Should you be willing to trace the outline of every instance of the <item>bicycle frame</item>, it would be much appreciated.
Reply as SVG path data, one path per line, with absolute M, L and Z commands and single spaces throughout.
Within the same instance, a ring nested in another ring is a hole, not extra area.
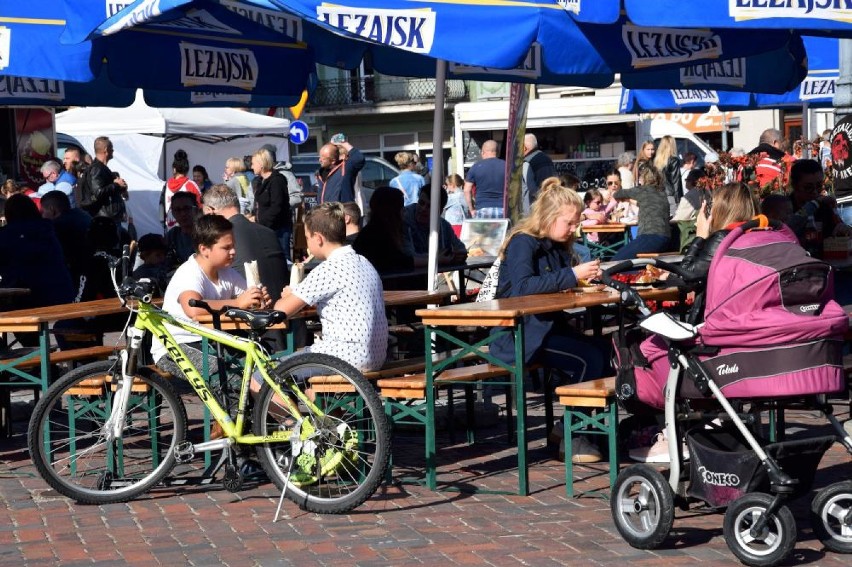
M 136 311 L 137 315 L 134 325 L 128 331 L 130 345 L 122 355 L 122 382 L 107 429 L 111 424 L 115 438 L 120 437 L 126 401 L 129 397 L 132 379 L 136 372 L 137 352 L 146 333 L 150 333 L 164 344 L 169 356 L 188 378 L 189 383 L 215 420 L 221 425 L 227 437 L 239 444 L 258 444 L 289 441 L 292 429 L 278 430 L 269 435 L 261 436 L 244 433 L 246 414 L 251 381 L 255 368 L 259 371 L 264 380 L 279 397 L 284 407 L 298 423 L 302 419 L 302 415 L 292 397 L 294 396 L 314 412 L 322 414 L 321 409 L 293 382 L 287 395 L 269 373 L 272 360 L 255 341 L 230 334 L 187 319 L 178 318 L 149 303 L 140 302 Z M 245 355 L 245 359 L 235 422 L 214 396 L 203 376 L 187 357 L 185 352 L 169 331 L 166 322 L 210 341 L 222 344 Z

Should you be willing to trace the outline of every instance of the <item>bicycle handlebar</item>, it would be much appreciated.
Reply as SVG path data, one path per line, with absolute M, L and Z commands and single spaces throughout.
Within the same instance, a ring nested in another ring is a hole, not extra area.
M 206 301 L 199 299 L 192 298 L 188 300 L 188 304 L 190 307 L 203 309 L 212 315 L 215 316 L 223 314 L 230 309 L 234 309 L 235 307 L 226 305 L 218 309 L 212 308 Z

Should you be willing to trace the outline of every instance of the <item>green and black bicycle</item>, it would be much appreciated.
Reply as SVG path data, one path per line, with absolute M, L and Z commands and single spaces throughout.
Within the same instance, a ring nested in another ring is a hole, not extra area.
M 137 316 L 128 331 L 128 347 L 119 352 L 118 360 L 97 362 L 72 370 L 51 386 L 36 405 L 29 426 L 29 448 L 36 468 L 45 481 L 63 495 L 82 503 L 97 504 L 128 501 L 163 482 L 177 462 L 188 462 L 201 452 L 222 450 L 232 457 L 225 460 L 223 482 L 228 489 L 238 490 L 244 480 L 233 456 L 239 446 L 253 448 L 266 474 L 287 497 L 306 510 L 321 513 L 342 513 L 357 507 L 375 492 L 385 473 L 390 453 L 390 427 L 376 391 L 357 369 L 337 358 L 315 353 L 296 354 L 280 360 L 273 359 L 257 339 L 269 327 L 285 320 L 285 314 L 277 311 L 249 311 L 228 307 L 225 316 L 246 322 L 251 334 L 246 339 L 169 314 L 151 303 L 153 286 L 148 282 L 125 278 L 117 293 Z M 186 440 L 187 422 L 186 408 L 170 383 L 151 369 L 137 365 L 137 354 L 148 332 L 163 342 L 172 360 L 183 370 L 196 394 L 225 432 L 225 438 L 194 444 Z M 244 355 L 236 411 L 231 415 L 166 327 L 166 322 Z M 321 376 L 348 383 L 331 394 L 313 392 L 310 384 Z M 259 392 L 253 395 L 250 386 L 253 374 L 263 380 Z

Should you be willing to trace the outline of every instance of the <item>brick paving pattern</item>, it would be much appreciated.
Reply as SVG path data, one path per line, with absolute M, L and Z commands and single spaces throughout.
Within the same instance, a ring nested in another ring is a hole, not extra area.
M 15 422 L 15 436 L 0 442 L 0 565 L 216 565 L 244 566 L 253 565 L 616 565 L 737 565 L 722 537 L 723 515 L 694 508 L 689 512 L 677 511 L 674 526 L 662 549 L 646 552 L 631 548 L 616 533 L 605 498 L 566 498 L 563 466 L 546 446 L 539 396 L 533 395 L 531 399 L 530 477 L 532 493 L 529 497 L 450 491 L 431 492 L 422 486 L 398 482 L 422 477 L 423 433 L 408 430 L 395 434 L 395 480 L 358 509 L 347 515 L 325 516 L 303 512 L 286 500 L 283 520 L 272 523 L 279 494 L 268 482 L 233 495 L 217 484 L 160 487 L 131 503 L 97 506 L 78 505 L 50 490 L 35 472 L 25 448 L 24 421 Z M 516 452 L 507 445 L 504 424 L 481 429 L 476 446 L 452 445 L 446 435 L 439 436 L 440 481 L 457 489 L 473 487 L 512 491 L 517 488 Z M 792 505 L 799 529 L 798 542 L 788 564 L 850 565 L 851 558 L 825 551 L 811 533 L 807 510 L 814 493 Z M 837 444 L 824 456 L 814 488 L 849 477 L 850 458 Z M 578 484 L 578 489 L 605 488 L 607 468 L 605 464 L 577 467 L 580 477 L 589 477 Z M 810 414 L 793 414 L 788 420 L 794 425 L 817 425 Z M 181 465 L 175 475 L 197 479 L 199 469 Z M 25 419 L 31 406 L 18 402 L 14 409 L 17 419 Z M 838 406 L 839 417 L 846 419 L 845 410 Z

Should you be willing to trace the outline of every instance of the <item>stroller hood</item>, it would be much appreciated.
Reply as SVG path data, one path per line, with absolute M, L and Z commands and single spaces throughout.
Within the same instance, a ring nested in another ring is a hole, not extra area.
M 842 338 L 849 325 L 849 317 L 833 299 L 833 275 L 830 265 L 807 255 L 792 232 L 784 225 L 777 228 L 745 231 L 740 227 L 732 231 L 719 246 L 710 267 L 706 290 L 705 323 L 700 332 L 703 343 L 715 346 L 767 346 L 831 338 Z

